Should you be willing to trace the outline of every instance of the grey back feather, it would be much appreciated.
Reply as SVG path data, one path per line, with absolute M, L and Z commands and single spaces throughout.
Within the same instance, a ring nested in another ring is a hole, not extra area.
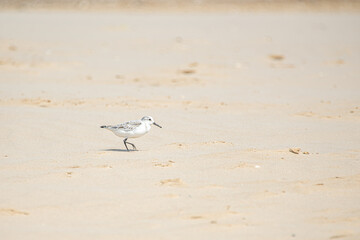
M 116 125 L 101 126 L 109 130 L 114 131 L 118 130 L 127 131 L 131 131 L 135 129 L 136 127 L 140 126 L 142 122 L 139 120 L 133 120 L 135 121 L 130 121 Z

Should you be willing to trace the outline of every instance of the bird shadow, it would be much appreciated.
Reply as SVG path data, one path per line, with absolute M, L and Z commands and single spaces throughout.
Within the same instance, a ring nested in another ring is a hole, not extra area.
M 135 152 L 139 150 L 131 149 L 128 150 L 124 149 L 102 149 L 101 151 L 117 152 Z

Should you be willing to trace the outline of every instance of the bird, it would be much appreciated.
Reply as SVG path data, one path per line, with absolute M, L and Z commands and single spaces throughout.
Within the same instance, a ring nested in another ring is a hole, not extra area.
M 154 125 L 160 128 L 162 128 L 161 126 L 157 124 L 151 116 L 145 116 L 139 120 L 134 120 L 115 125 L 106 125 L 100 126 L 100 128 L 104 128 L 113 132 L 116 136 L 122 137 L 124 138 L 123 142 L 128 152 L 129 150 L 127 144 L 131 145 L 133 148 L 133 150 L 137 150 L 136 146 L 133 143 L 127 142 L 128 138 L 137 138 L 142 136 L 149 132 L 151 128 L 151 125 Z

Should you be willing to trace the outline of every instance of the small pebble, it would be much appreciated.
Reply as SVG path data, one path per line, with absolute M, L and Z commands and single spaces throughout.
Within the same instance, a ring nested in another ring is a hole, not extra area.
M 290 148 L 289 151 L 295 154 L 299 154 L 301 150 L 300 148 Z

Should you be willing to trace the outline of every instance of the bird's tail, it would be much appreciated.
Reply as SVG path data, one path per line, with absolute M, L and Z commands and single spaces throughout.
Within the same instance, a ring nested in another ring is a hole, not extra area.
M 99 127 L 102 128 L 112 131 L 114 131 L 116 129 L 113 125 L 103 125 Z

